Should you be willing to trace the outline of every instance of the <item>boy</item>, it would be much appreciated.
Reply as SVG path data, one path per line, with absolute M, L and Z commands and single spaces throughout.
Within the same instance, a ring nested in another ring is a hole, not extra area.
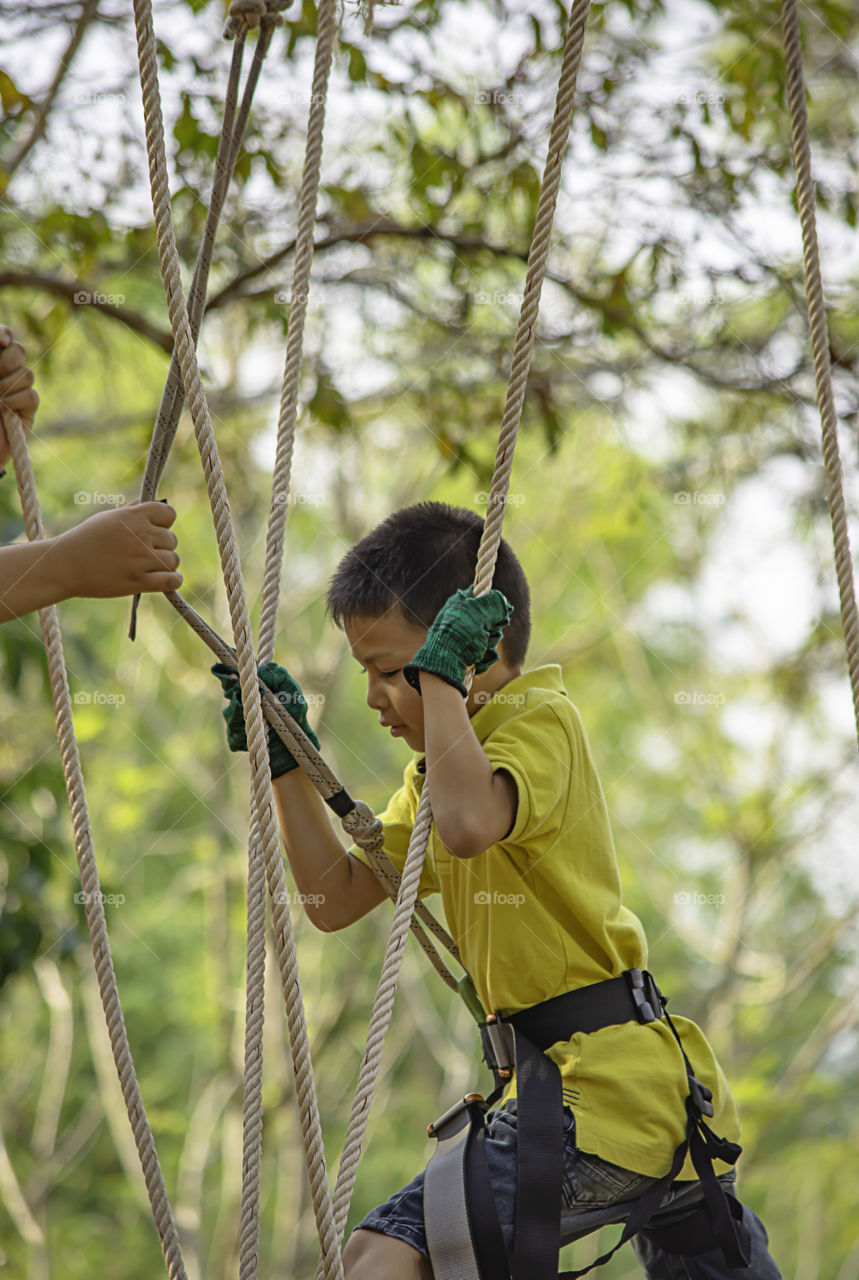
M 176 538 L 169 528 L 177 516 L 174 508 L 156 501 L 100 512 L 57 537 L 0 548 L 0 623 L 75 596 L 101 598 L 178 589 L 183 577 L 177 570 Z M 0 326 L 0 479 L 4 472 L 12 452 L 3 424 L 3 411 L 15 412 L 29 433 L 39 399 L 33 387 L 34 375 L 26 365 L 26 353 L 8 326 Z
M 502 1018 L 584 988 L 627 989 L 626 976 L 646 969 L 646 945 L 640 922 L 621 903 L 619 876 L 604 799 L 580 718 L 565 694 L 557 666 L 522 672 L 530 631 L 528 586 L 520 564 L 505 541 L 501 543 L 492 592 L 476 601 L 466 588 L 472 579 L 483 522 L 470 512 L 431 502 L 394 513 L 345 556 L 331 582 L 327 604 L 368 678 L 367 701 L 382 725 L 419 755 L 406 766 L 404 784 L 382 815 L 386 853 L 401 870 L 424 778 L 431 788 L 434 823 L 419 893 L 441 892 L 448 923 L 485 1010 Z M 725 1259 L 700 1215 L 701 1185 L 682 1152 L 692 1063 L 715 1130 L 737 1137 L 734 1103 L 708 1042 L 696 1025 L 678 1016 L 671 1027 L 659 1007 L 646 1019 L 610 1018 L 592 1031 L 549 1037 L 545 1055 L 560 1074 L 558 1108 L 563 1145 L 561 1237 L 564 1241 L 618 1218 L 616 1206 L 652 1191 L 665 1223 L 687 1218 L 708 1248 L 698 1255 L 670 1252 L 675 1234 L 639 1233 L 633 1240 L 648 1277 L 708 1280 L 727 1274 Z M 275 798 L 286 851 L 310 918 L 322 930 L 341 929 L 374 907 L 386 896 L 356 847 L 344 854 L 317 792 L 276 737 L 271 748 Z M 423 1210 L 423 1173 L 356 1227 L 343 1254 L 347 1280 L 429 1280 L 432 1276 Z M 523 1097 L 516 1099 L 516 1082 L 486 1119 L 483 1144 L 504 1247 L 518 1279 L 529 1274 L 527 1257 L 516 1259 L 517 1124 L 525 1129 L 526 1072 L 519 1072 Z M 751 1256 L 748 1280 L 778 1280 L 761 1222 L 734 1202 Z M 240 747 L 242 727 L 237 678 L 221 668 L 232 747 Z M 295 683 L 274 664 L 260 673 L 276 690 L 293 692 L 285 704 L 305 728 Z M 729 1164 L 716 1161 L 722 1186 L 733 1183 Z M 473 664 L 477 673 L 466 695 L 465 669 Z

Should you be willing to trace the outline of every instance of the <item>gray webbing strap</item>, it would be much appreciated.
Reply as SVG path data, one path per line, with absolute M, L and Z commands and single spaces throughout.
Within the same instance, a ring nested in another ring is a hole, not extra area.
M 437 1147 L 426 1169 L 423 1198 L 425 1227 L 434 1280 L 481 1280 L 467 1213 L 465 1173 L 465 1149 L 471 1128 L 472 1112 L 466 1098 L 429 1128 L 430 1135 L 438 1139 Z

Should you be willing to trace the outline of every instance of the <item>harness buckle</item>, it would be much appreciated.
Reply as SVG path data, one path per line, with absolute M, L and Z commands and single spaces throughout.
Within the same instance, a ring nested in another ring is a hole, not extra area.
M 636 1010 L 639 1022 L 646 1024 L 656 1020 L 662 1017 L 665 1001 L 650 973 L 633 968 L 624 972 Z
M 714 1108 L 712 1103 L 713 1095 L 711 1090 L 689 1072 L 688 1077 L 689 1091 L 693 1104 L 701 1115 L 710 1118 L 714 1117 Z
M 485 1105 L 485 1100 L 480 1093 L 470 1093 L 463 1097 L 446 1111 L 437 1119 L 427 1126 L 427 1137 L 439 1138 L 443 1136 L 443 1130 L 465 1111 L 469 1111 L 474 1104 Z
M 513 1028 L 508 1024 L 500 1020 L 493 1014 L 488 1014 L 485 1022 L 479 1023 L 483 1052 L 483 1061 L 494 1074 L 503 1079 L 511 1078 L 515 1064 L 515 1049 Z

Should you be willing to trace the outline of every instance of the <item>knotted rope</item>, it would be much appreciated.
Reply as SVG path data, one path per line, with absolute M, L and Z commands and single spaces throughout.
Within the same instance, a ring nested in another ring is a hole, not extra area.
M 187 1280 L 180 1243 L 154 1141 L 139 1088 L 123 1016 L 110 949 L 80 756 L 76 738 L 57 607 L 49 606 L 39 612 L 57 726 L 61 762 L 71 812 L 74 842 L 83 893 L 94 965 L 114 1059 L 168 1273 L 170 1280 Z M 22 424 L 15 414 L 6 411 L 4 421 L 10 444 L 27 535 L 32 542 L 45 537 L 37 494 Z
M 135 0 L 134 7 L 151 189 L 160 264 L 174 342 L 204 470 L 226 588 L 236 650 L 251 765 L 253 803 L 271 896 L 274 930 L 286 1003 L 297 1095 L 305 1139 L 305 1153 L 316 1220 L 327 1278 L 343 1276 L 339 1248 L 333 1230 L 331 1203 L 290 914 L 272 800 L 266 729 L 261 708 L 256 662 L 238 554 L 221 467 L 195 353 L 194 342 L 183 292 L 169 197 L 163 123 L 157 72 L 157 61 L 150 0 Z M 259 1089 L 250 1106 L 246 1097 L 245 1131 L 254 1130 L 259 1120 Z M 242 1274 L 254 1273 L 257 1263 L 247 1235 L 243 1240 Z M 249 904 L 255 933 L 264 926 L 259 914 L 264 902 L 257 893 Z M 248 1013 L 255 1026 L 251 1037 L 261 1036 L 262 1009 Z M 256 871 L 250 873 L 256 885 Z
M 859 737 L 859 623 L 837 430 L 837 418 L 832 384 L 830 350 L 816 228 L 815 187 L 811 172 L 811 159 L 797 0 L 781 0 L 781 15 L 784 39 L 793 155 L 796 178 L 796 194 L 802 229 L 806 294 L 818 404 L 820 415 L 828 501 L 833 534 L 841 614 L 857 732 Z

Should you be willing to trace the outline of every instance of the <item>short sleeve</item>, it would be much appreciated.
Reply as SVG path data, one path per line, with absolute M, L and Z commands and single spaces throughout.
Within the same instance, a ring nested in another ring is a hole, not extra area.
M 377 815 L 384 828 L 384 852 L 401 874 L 404 867 L 416 815 L 417 793 L 414 784 L 409 781 L 407 776 L 407 781 L 391 798 L 385 810 Z M 432 853 L 432 840 L 430 840 L 419 886 L 419 897 L 424 898 L 433 893 L 441 891 Z M 348 851 L 358 859 L 369 866 L 367 856 L 359 846 L 353 845 Z
M 550 703 L 540 702 L 505 722 L 485 739 L 483 747 L 494 771 L 503 770 L 512 777 L 517 791 L 517 809 L 513 828 L 500 844 L 540 844 L 562 829 L 569 801 L 573 774 L 573 751 L 567 726 Z

